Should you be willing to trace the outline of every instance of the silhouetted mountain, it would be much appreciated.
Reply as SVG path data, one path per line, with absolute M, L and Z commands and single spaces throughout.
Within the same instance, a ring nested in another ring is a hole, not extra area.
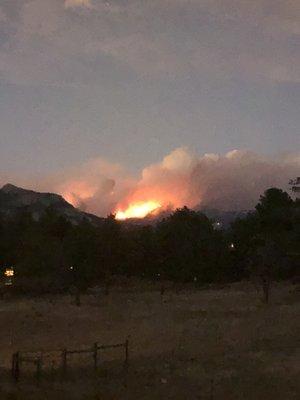
M 38 220 L 47 209 L 51 209 L 71 222 L 77 224 L 85 220 L 91 223 L 96 224 L 101 223 L 102 219 L 94 215 L 83 212 L 75 208 L 60 195 L 52 193 L 41 193 L 17 187 L 11 184 L 5 184 L 0 191 L 0 213 L 5 216 L 9 217 L 13 217 L 20 213 L 25 211 L 30 213 L 34 219 Z

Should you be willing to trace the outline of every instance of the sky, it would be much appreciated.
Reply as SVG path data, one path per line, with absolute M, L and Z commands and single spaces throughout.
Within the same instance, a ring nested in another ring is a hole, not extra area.
M 179 148 L 187 148 L 200 155 L 207 153 L 226 154 L 234 149 L 245 150 L 269 156 L 299 152 L 300 100 L 300 2 L 295 0 L 25 0 L 0 0 L 0 181 L 8 180 L 21 181 L 21 177 L 30 176 L 31 182 L 41 182 L 41 177 L 55 176 L 88 165 L 99 159 L 124 167 L 132 174 L 139 174 L 146 166 L 161 162 L 166 155 Z

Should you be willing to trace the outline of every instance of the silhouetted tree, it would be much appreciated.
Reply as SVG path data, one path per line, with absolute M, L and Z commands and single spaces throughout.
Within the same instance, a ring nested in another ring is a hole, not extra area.
M 158 244 L 159 248 L 160 269 L 158 272 L 171 279 L 182 281 L 192 281 L 195 277 L 200 281 L 212 281 L 217 273 L 216 268 L 218 259 L 221 255 L 219 252 L 218 233 L 215 232 L 209 219 L 204 215 L 190 210 L 186 207 L 177 210 L 167 218 L 160 222 L 157 227 Z
M 9 265 L 15 266 L 18 277 L 32 279 L 47 280 L 49 290 L 73 288 L 77 304 L 80 304 L 80 295 L 90 286 L 103 284 L 108 292 L 116 274 L 141 277 L 163 281 L 169 279 L 179 283 L 196 280 L 198 283 L 240 280 L 251 275 L 259 276 L 267 300 L 271 280 L 287 278 L 297 274 L 299 263 L 300 219 L 300 200 L 293 201 L 282 189 L 270 188 L 261 196 L 255 210 L 242 219 L 236 219 L 228 231 L 215 230 L 211 221 L 204 214 L 182 207 L 155 224 L 146 226 L 117 221 L 112 214 L 96 226 L 86 220 L 78 224 L 73 224 L 49 207 L 38 221 L 28 212 L 21 212 L 14 216 L 0 215 L 0 270 Z M 249 269 L 249 259 L 252 263 Z
M 250 258 L 250 262 L 251 274 L 258 278 L 262 288 L 263 294 L 263 299 L 266 304 L 269 302 L 269 296 L 271 284 L 274 279 L 278 276 L 278 270 L 284 266 L 285 262 L 284 254 L 282 252 L 275 243 L 270 240 L 266 240 L 263 245 L 259 246 L 254 254 L 251 254 Z

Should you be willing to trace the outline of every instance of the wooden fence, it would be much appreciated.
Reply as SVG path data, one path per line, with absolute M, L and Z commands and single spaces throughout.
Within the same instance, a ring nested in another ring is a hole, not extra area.
M 99 345 L 97 341 L 90 347 L 83 349 L 78 349 L 68 350 L 67 348 L 60 350 L 22 351 L 15 352 L 12 356 L 12 364 L 11 371 L 13 379 L 16 381 L 20 380 L 21 369 L 24 364 L 30 364 L 34 366 L 37 380 L 41 379 L 43 365 L 45 357 L 55 353 L 60 359 L 62 375 L 66 376 L 68 368 L 68 365 L 70 365 L 72 356 L 80 354 L 90 354 L 92 357 L 94 369 L 96 372 L 100 358 L 100 352 L 105 350 L 121 348 L 124 352 L 124 365 L 126 369 L 129 364 L 129 341 L 127 340 L 123 343 L 107 345 Z

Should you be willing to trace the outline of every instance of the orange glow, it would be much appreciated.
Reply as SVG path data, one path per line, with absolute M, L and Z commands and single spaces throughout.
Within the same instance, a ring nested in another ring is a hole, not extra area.
M 96 187 L 92 186 L 85 182 L 81 181 L 71 181 L 64 185 L 64 186 L 60 191 L 61 194 L 64 199 L 75 207 L 81 206 L 80 205 L 82 201 L 83 202 L 88 199 L 92 198 L 95 194 L 97 190 Z
M 14 269 L 12 268 L 7 268 L 4 273 L 4 274 L 6 277 L 10 277 L 14 276 Z
M 148 201 L 144 202 L 140 202 L 129 205 L 127 209 L 123 211 L 119 210 L 116 213 L 116 219 L 120 220 L 124 220 L 130 218 L 143 218 L 150 214 L 151 213 L 158 210 L 161 206 L 160 202 L 154 201 Z

